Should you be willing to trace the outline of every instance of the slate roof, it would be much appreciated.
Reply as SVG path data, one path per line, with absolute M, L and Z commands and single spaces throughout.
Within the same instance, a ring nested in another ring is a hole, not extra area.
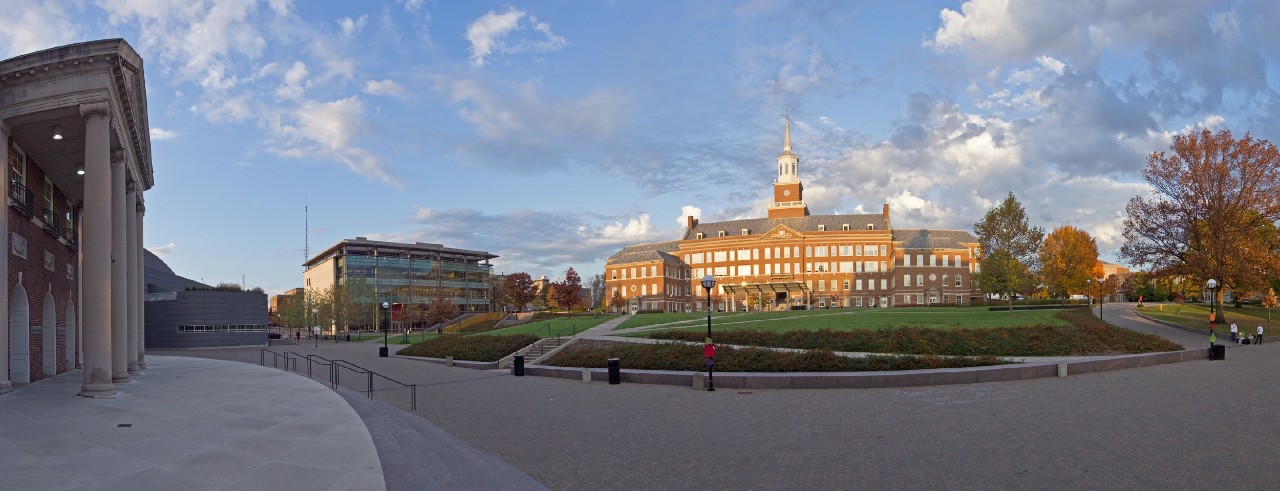
M 703 233 L 705 238 L 716 238 L 720 231 L 724 231 L 726 236 L 741 236 L 741 229 L 748 229 L 748 235 L 764 234 L 782 224 L 798 232 L 819 231 L 821 225 L 825 225 L 826 231 L 843 231 L 843 225 L 848 224 L 851 231 L 866 230 L 868 224 L 873 225 L 875 230 L 884 231 L 888 230 L 888 224 L 884 219 L 883 214 L 850 214 L 848 215 L 813 215 L 805 217 L 787 218 L 758 218 L 711 222 L 700 222 L 691 229 L 686 230 L 681 240 L 694 240 L 699 232 Z
M 200 282 L 176 275 L 164 261 L 144 247 L 144 275 L 146 286 L 146 293 L 178 292 L 185 291 L 187 287 L 203 287 L 207 288 L 210 286 Z
M 679 260 L 673 253 L 678 250 L 678 241 L 666 241 L 654 243 L 640 244 L 625 247 L 621 250 L 608 258 L 606 264 L 623 264 L 655 260 Z
M 978 242 L 977 238 L 965 231 L 955 230 L 909 229 L 894 229 L 891 236 L 895 242 L 900 242 L 903 249 L 937 249 L 941 248 L 956 249 L 967 248 L 962 244 Z

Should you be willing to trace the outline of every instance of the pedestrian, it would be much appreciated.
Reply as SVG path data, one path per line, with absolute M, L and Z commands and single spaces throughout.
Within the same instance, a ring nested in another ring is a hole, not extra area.
M 300 331 L 296 331 L 298 332 L 295 332 L 295 344 L 300 344 Z
M 1234 343 L 1239 341 L 1237 325 L 1233 322 L 1230 327 L 1231 338 Z
M 1257 332 L 1255 344 L 1261 344 L 1263 336 L 1264 329 L 1262 325 L 1258 325 L 1257 328 Z

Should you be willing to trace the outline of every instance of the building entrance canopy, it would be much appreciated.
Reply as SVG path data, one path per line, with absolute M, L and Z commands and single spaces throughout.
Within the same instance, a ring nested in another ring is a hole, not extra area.
M 754 294 L 773 293 L 788 293 L 788 297 L 795 293 L 801 293 L 806 294 L 810 291 L 805 283 L 796 281 L 786 282 L 753 283 L 735 285 L 727 284 L 722 285 L 726 294 L 735 295 L 741 293 Z

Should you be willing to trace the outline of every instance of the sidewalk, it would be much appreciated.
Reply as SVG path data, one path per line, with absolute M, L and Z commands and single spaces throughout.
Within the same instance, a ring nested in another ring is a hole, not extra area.
M 119 387 L 119 396 L 105 400 L 74 397 L 83 381 L 82 371 L 75 370 L 21 388 L 0 398 L 0 481 L 6 489 L 273 489 L 356 490 L 385 489 L 384 476 L 372 438 L 358 414 L 342 397 L 322 384 L 289 373 L 248 364 L 209 359 L 147 355 L 148 369 Z

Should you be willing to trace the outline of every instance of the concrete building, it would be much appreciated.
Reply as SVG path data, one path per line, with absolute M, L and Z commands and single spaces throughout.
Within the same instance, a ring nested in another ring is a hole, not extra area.
M 0 138 L 6 146 L 7 220 L 0 220 L 0 235 L 9 241 L 7 259 L 0 262 L 9 290 L 0 297 L 0 311 L 8 315 L 0 340 L 0 393 L 12 390 L 14 383 L 29 383 L 81 366 L 85 377 L 78 395 L 89 397 L 111 396 L 145 366 L 143 328 L 143 195 L 154 183 L 142 58 L 123 40 L 111 39 L 68 45 L 0 61 Z
M 449 248 L 439 244 L 418 243 L 408 244 L 369 240 L 364 237 L 343 240 L 314 256 L 305 263 L 304 284 L 306 290 L 322 291 L 335 286 L 362 282 L 372 296 L 373 304 L 390 303 L 394 329 L 422 327 L 426 305 L 439 294 L 456 304 L 460 312 L 486 312 L 490 310 L 489 283 L 492 267 L 488 260 L 499 257 L 486 252 Z
M 699 284 L 703 275 L 712 274 L 718 282 L 712 297 L 720 297 L 719 308 L 733 310 L 914 306 L 943 304 L 966 305 L 982 298 L 972 278 L 980 266 L 976 263 L 978 240 L 970 233 L 957 230 L 892 229 L 887 203 L 879 214 L 811 215 L 803 197 L 804 187 L 799 174 L 800 159 L 792 149 L 788 120 L 781 154 L 777 160 L 777 175 L 766 217 L 703 223 L 690 216 L 680 240 L 628 246 L 609 258 L 605 266 L 608 299 L 618 293 L 627 303 L 626 311 L 652 310 L 683 311 L 704 309 L 706 293 Z

